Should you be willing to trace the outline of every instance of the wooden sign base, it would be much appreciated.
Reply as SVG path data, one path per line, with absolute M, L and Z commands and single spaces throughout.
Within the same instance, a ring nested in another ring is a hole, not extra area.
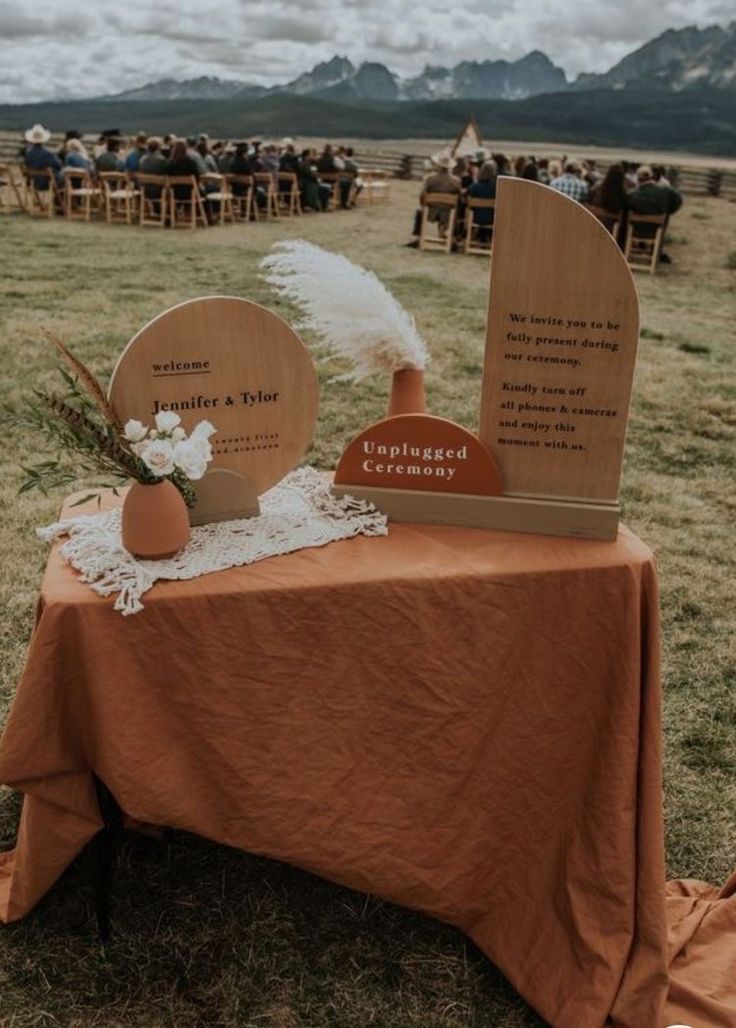
M 331 490 L 336 497 L 349 495 L 372 502 L 381 511 L 396 521 L 451 524 L 461 526 L 516 532 L 612 541 L 617 535 L 620 507 L 616 504 L 597 504 L 551 499 L 535 499 L 511 496 L 492 496 L 446 493 L 341 484 L 334 484 Z
M 254 486 L 247 478 L 231 470 L 222 468 L 212 468 L 196 485 L 196 503 L 190 511 L 190 525 L 200 525 L 256 516 L 260 514 L 258 495 Z

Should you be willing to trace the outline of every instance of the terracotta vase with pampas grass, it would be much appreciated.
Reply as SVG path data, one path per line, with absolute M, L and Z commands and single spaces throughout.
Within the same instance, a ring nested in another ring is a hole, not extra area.
M 301 309 L 303 316 L 300 326 L 313 331 L 334 356 L 345 358 L 353 364 L 353 370 L 343 377 L 357 381 L 382 373 L 391 373 L 392 379 L 387 416 L 426 412 L 424 373 L 429 360 L 427 347 L 417 330 L 414 320 L 373 273 L 355 264 L 344 256 L 330 252 L 303 240 L 276 243 L 275 251 L 260 262 L 267 282 Z

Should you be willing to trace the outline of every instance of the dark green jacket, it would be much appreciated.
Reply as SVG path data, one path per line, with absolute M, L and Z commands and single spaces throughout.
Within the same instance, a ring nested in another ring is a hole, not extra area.
M 681 194 L 672 187 L 658 184 L 648 181 L 628 193 L 627 200 L 629 209 L 638 214 L 647 215 L 674 214 L 682 205 L 683 200 Z

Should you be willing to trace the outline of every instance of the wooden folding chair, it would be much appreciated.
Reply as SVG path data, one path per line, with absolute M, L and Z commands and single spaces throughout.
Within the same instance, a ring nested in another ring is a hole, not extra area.
M 359 173 L 364 183 L 363 192 L 368 203 L 372 204 L 383 201 L 388 199 L 390 195 L 390 181 L 388 173 L 382 170 L 372 170 Z
M 302 215 L 302 211 L 299 180 L 295 173 L 279 172 L 277 176 L 277 200 L 279 213 L 289 216 Z
M 218 209 L 217 219 L 220 225 L 224 225 L 226 220 L 234 224 L 233 199 L 226 176 L 218 173 L 209 173 L 201 176 L 201 181 L 205 186 L 206 191 L 204 197 L 205 205 L 216 204 Z
M 252 216 L 256 218 L 255 209 L 253 177 L 249 175 L 235 174 L 226 174 L 227 187 L 231 197 L 231 208 L 234 222 L 248 222 Z
M 342 173 L 338 172 L 317 172 L 320 183 L 330 186 L 330 192 L 327 203 L 326 209 L 329 210 L 336 205 L 339 195 L 339 181 Z
M 442 193 L 426 193 L 422 199 L 422 214 L 420 227 L 419 250 L 438 250 L 450 253 L 453 243 L 457 213 L 458 195 Z M 430 221 L 430 214 L 439 209 L 447 208 L 449 212 L 446 228 L 440 221 Z M 433 223 L 437 225 L 437 234 L 430 233 L 430 227 Z
M 115 223 L 133 224 L 138 214 L 137 206 L 140 199 L 140 190 L 136 188 L 134 183 L 125 172 L 99 172 L 98 176 L 104 197 L 106 222 L 110 224 Z
M 474 211 L 481 210 L 488 210 L 493 211 L 495 207 L 495 199 L 478 198 L 469 196 L 467 200 L 465 219 L 465 229 L 464 254 L 470 254 L 487 255 L 491 254 L 492 244 L 493 224 L 478 224 L 474 218 Z
M 632 270 L 643 270 L 653 274 L 657 272 L 663 241 L 667 215 L 641 215 L 631 211 L 629 215 L 624 252 L 624 256 Z
M 168 176 L 167 188 L 170 223 L 171 228 L 188 228 L 193 230 L 200 224 L 205 228 L 208 224 L 202 194 L 200 193 L 198 179 L 194 174 L 183 176 Z
M 139 225 L 144 226 L 150 226 L 162 228 L 166 226 L 168 214 L 168 176 L 154 175 L 138 173 L 136 177 L 139 193 Z
M 262 195 L 265 194 L 266 200 L 265 207 L 260 208 L 256 201 L 254 203 L 253 208 L 256 219 L 262 214 L 267 218 L 277 218 L 279 213 L 278 206 L 277 193 L 273 175 L 268 172 L 257 172 L 253 174 L 254 188 L 255 186 L 254 198 L 259 189 L 263 191 Z
M 13 166 L 4 163 L 0 163 L 0 213 L 11 213 L 14 211 L 23 211 L 24 209 L 22 194 L 15 176 L 15 172 Z
M 67 168 L 63 170 L 64 182 L 64 209 L 65 217 L 69 220 L 82 220 L 86 222 L 90 221 L 93 210 L 97 213 L 101 210 L 101 189 L 93 180 L 88 170 L 71 168 Z
M 585 204 L 586 209 L 603 224 L 603 225 L 616 239 L 620 222 L 620 216 L 604 208 L 589 204 Z
M 52 169 L 33 169 L 23 166 L 21 170 L 24 186 L 24 210 L 32 217 L 47 217 L 52 218 L 61 208 L 61 202 L 59 190 L 54 173 Z

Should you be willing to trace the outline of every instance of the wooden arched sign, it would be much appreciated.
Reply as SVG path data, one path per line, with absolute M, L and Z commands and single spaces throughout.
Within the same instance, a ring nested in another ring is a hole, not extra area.
M 246 480 L 240 492 L 232 476 L 216 475 L 208 483 L 197 506 L 196 520 L 220 519 L 253 513 L 255 498 L 274 485 L 301 461 L 312 439 L 316 422 L 318 398 L 317 376 L 311 356 L 292 328 L 276 314 L 257 304 L 235 297 L 207 297 L 191 300 L 167 310 L 140 330 L 127 346 L 114 369 L 109 390 L 110 402 L 122 422 L 134 418 L 150 426 L 159 410 L 176 410 L 188 431 L 203 418 L 211 422 L 218 431 L 212 438 L 214 453 L 212 469 L 227 469 Z
M 638 338 L 638 301 L 632 275 L 614 238 L 583 205 L 548 187 L 525 180 L 500 177 L 498 185 L 479 436 L 494 455 L 503 474 L 506 494 L 617 504 Z

